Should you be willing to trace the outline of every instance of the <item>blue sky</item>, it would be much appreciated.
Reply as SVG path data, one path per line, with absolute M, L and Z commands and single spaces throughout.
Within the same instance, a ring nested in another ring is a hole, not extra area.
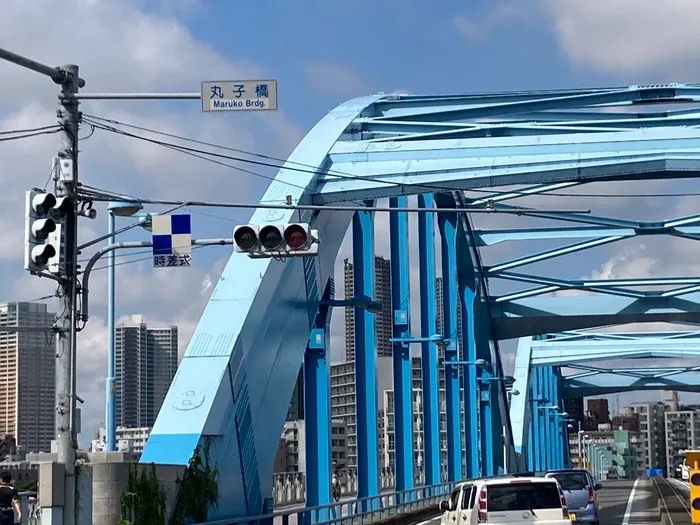
M 628 85 L 634 83 L 684 81 L 700 78 L 696 49 L 700 48 L 696 29 L 700 8 L 694 1 L 676 0 L 660 10 L 654 0 L 638 0 L 633 11 L 599 0 L 551 0 L 403 1 L 365 0 L 249 3 L 243 4 L 222 0 L 68 0 L 61 7 L 33 6 L 23 0 L 10 0 L 0 24 L 4 46 L 49 63 L 76 62 L 88 82 L 85 91 L 197 91 L 201 80 L 245 78 L 276 78 L 279 83 L 279 112 L 248 114 L 202 114 L 196 102 L 147 103 L 127 102 L 84 103 L 84 113 L 285 158 L 305 133 L 333 107 L 350 98 L 376 92 L 397 91 L 420 94 Z M 256 201 L 265 189 L 268 181 L 99 130 L 81 145 L 83 180 L 96 186 L 142 197 L 195 198 L 205 200 Z M 119 314 L 143 313 L 155 323 L 178 322 L 185 342 L 230 251 L 214 248 L 196 252 L 195 268 L 179 273 L 154 271 L 144 256 L 120 254 Z M 51 137 L 0 144 L 3 160 L 0 226 L 7 232 L 0 242 L 0 300 L 31 299 L 50 293 L 53 288 L 21 272 L 21 194 L 29 185 L 43 185 L 57 141 Z M 0 62 L 0 130 L 46 125 L 55 121 L 55 85 L 30 73 Z M 105 335 L 104 273 L 96 277 L 92 318 L 81 338 L 81 390 L 93 403 L 85 407 L 84 427 L 87 431 L 100 422 Z M 626 276 L 659 269 L 696 275 L 699 268 L 667 264 L 663 257 L 675 258 L 676 252 L 638 244 L 607 248 L 570 263 L 574 278 L 595 272 Z M 192 210 L 196 237 L 228 237 L 234 224 L 248 220 L 246 211 Z M 693 207 L 691 202 L 649 202 L 645 204 L 653 215 L 673 216 Z M 609 215 L 630 216 L 638 203 L 622 201 L 599 203 Z M 103 213 L 96 221 L 84 223 L 84 239 L 104 233 L 106 220 Z M 70 16 L 79 23 L 79 32 L 71 35 L 59 29 Z M 143 230 L 124 235 L 124 240 L 144 239 Z M 514 251 L 497 253 L 506 259 L 518 254 Z M 250 168 L 269 176 L 275 171 Z M 333 324 L 338 335 L 340 315 Z

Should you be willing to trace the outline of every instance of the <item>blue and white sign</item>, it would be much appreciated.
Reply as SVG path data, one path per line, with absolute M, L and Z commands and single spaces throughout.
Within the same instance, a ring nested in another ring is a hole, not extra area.
M 192 237 L 191 232 L 191 215 L 179 214 L 181 215 L 152 215 L 152 229 L 153 267 L 162 267 L 191 266 Z
M 206 112 L 217 111 L 243 111 L 266 110 L 277 110 L 277 80 L 250 80 L 248 81 L 205 81 L 201 83 L 201 93 L 202 111 Z

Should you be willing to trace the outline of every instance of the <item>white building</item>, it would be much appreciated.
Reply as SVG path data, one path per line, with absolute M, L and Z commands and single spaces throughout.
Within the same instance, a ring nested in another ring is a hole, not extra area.
M 353 467 L 357 465 L 356 450 L 356 409 L 355 386 L 355 361 L 350 361 L 331 365 L 330 390 L 331 418 L 344 421 L 347 426 L 348 461 L 348 466 Z M 392 361 L 390 357 L 378 357 L 376 361 L 377 407 L 378 412 L 385 409 L 383 392 L 392 386 Z M 382 443 L 378 443 L 378 456 L 382 447 Z
M 306 472 L 306 465 L 307 461 L 305 443 L 305 420 L 296 420 L 285 422 L 280 442 L 280 446 L 275 463 L 279 472 Z M 347 425 L 343 420 L 333 419 L 331 423 L 331 459 L 337 461 L 339 468 L 346 468 L 348 459 Z
M 141 454 L 152 429 L 148 427 L 129 428 L 125 427 L 117 427 L 116 432 L 116 445 L 117 451 L 124 452 L 128 452 L 137 455 Z M 92 441 L 92 451 L 95 452 L 105 450 L 106 436 L 105 428 L 101 427 L 98 431 L 98 438 Z
M 15 439 L 18 448 L 22 454 L 37 452 L 49 452 L 55 435 L 55 413 L 56 405 L 55 390 L 56 362 L 53 337 L 49 331 L 38 331 L 34 332 L 0 332 L 0 435 L 12 435 Z M 48 311 L 46 304 L 29 302 L 0 303 L 0 326 L 14 326 L 44 328 L 50 328 L 55 324 L 56 314 Z
M 700 413 L 693 410 L 676 410 L 665 412 L 665 428 L 666 456 L 667 460 L 666 467 L 666 471 L 667 475 L 673 475 L 676 466 L 681 465 L 683 462 L 686 450 L 697 450 L 700 446 Z
M 646 468 L 657 468 L 666 469 L 666 459 L 665 426 L 664 414 L 666 407 L 662 401 L 655 403 L 634 403 L 625 407 L 621 411 L 621 415 L 637 414 L 639 418 L 639 429 L 642 440 L 641 446 L 644 462 Z

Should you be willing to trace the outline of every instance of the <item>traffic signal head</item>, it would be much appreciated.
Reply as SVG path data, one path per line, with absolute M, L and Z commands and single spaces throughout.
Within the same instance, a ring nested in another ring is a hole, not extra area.
M 284 235 L 285 241 L 290 250 L 304 250 L 309 248 L 312 240 L 312 233 L 308 224 L 303 224 L 295 223 L 286 225 L 284 229 Z
M 257 226 L 251 225 L 239 225 L 234 228 L 233 237 L 235 251 L 241 253 L 247 253 L 260 251 L 259 250 L 258 230 Z
M 60 250 L 60 235 L 55 234 L 60 228 L 60 223 L 65 217 L 71 205 L 70 200 L 63 197 L 57 199 L 52 193 L 31 190 L 26 192 L 25 211 L 25 261 L 24 268 L 29 271 L 37 271 L 46 270 L 49 265 L 51 259 L 57 256 Z
M 293 223 L 284 225 L 267 224 L 262 226 L 249 224 L 235 227 L 233 237 L 235 251 L 239 253 L 248 253 L 250 257 L 259 258 L 271 257 L 278 255 L 283 257 L 306 256 L 316 255 L 315 243 L 318 243 L 317 236 L 307 223 Z

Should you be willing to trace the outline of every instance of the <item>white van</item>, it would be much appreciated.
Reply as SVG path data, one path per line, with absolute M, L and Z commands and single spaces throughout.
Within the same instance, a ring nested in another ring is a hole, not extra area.
M 497 477 L 470 481 L 459 484 L 452 493 L 449 500 L 441 502 L 439 507 L 443 512 L 440 525 L 476 525 L 482 523 L 498 525 L 528 525 L 535 522 L 539 525 L 572 525 L 563 491 L 557 481 L 552 478 L 524 477 Z

